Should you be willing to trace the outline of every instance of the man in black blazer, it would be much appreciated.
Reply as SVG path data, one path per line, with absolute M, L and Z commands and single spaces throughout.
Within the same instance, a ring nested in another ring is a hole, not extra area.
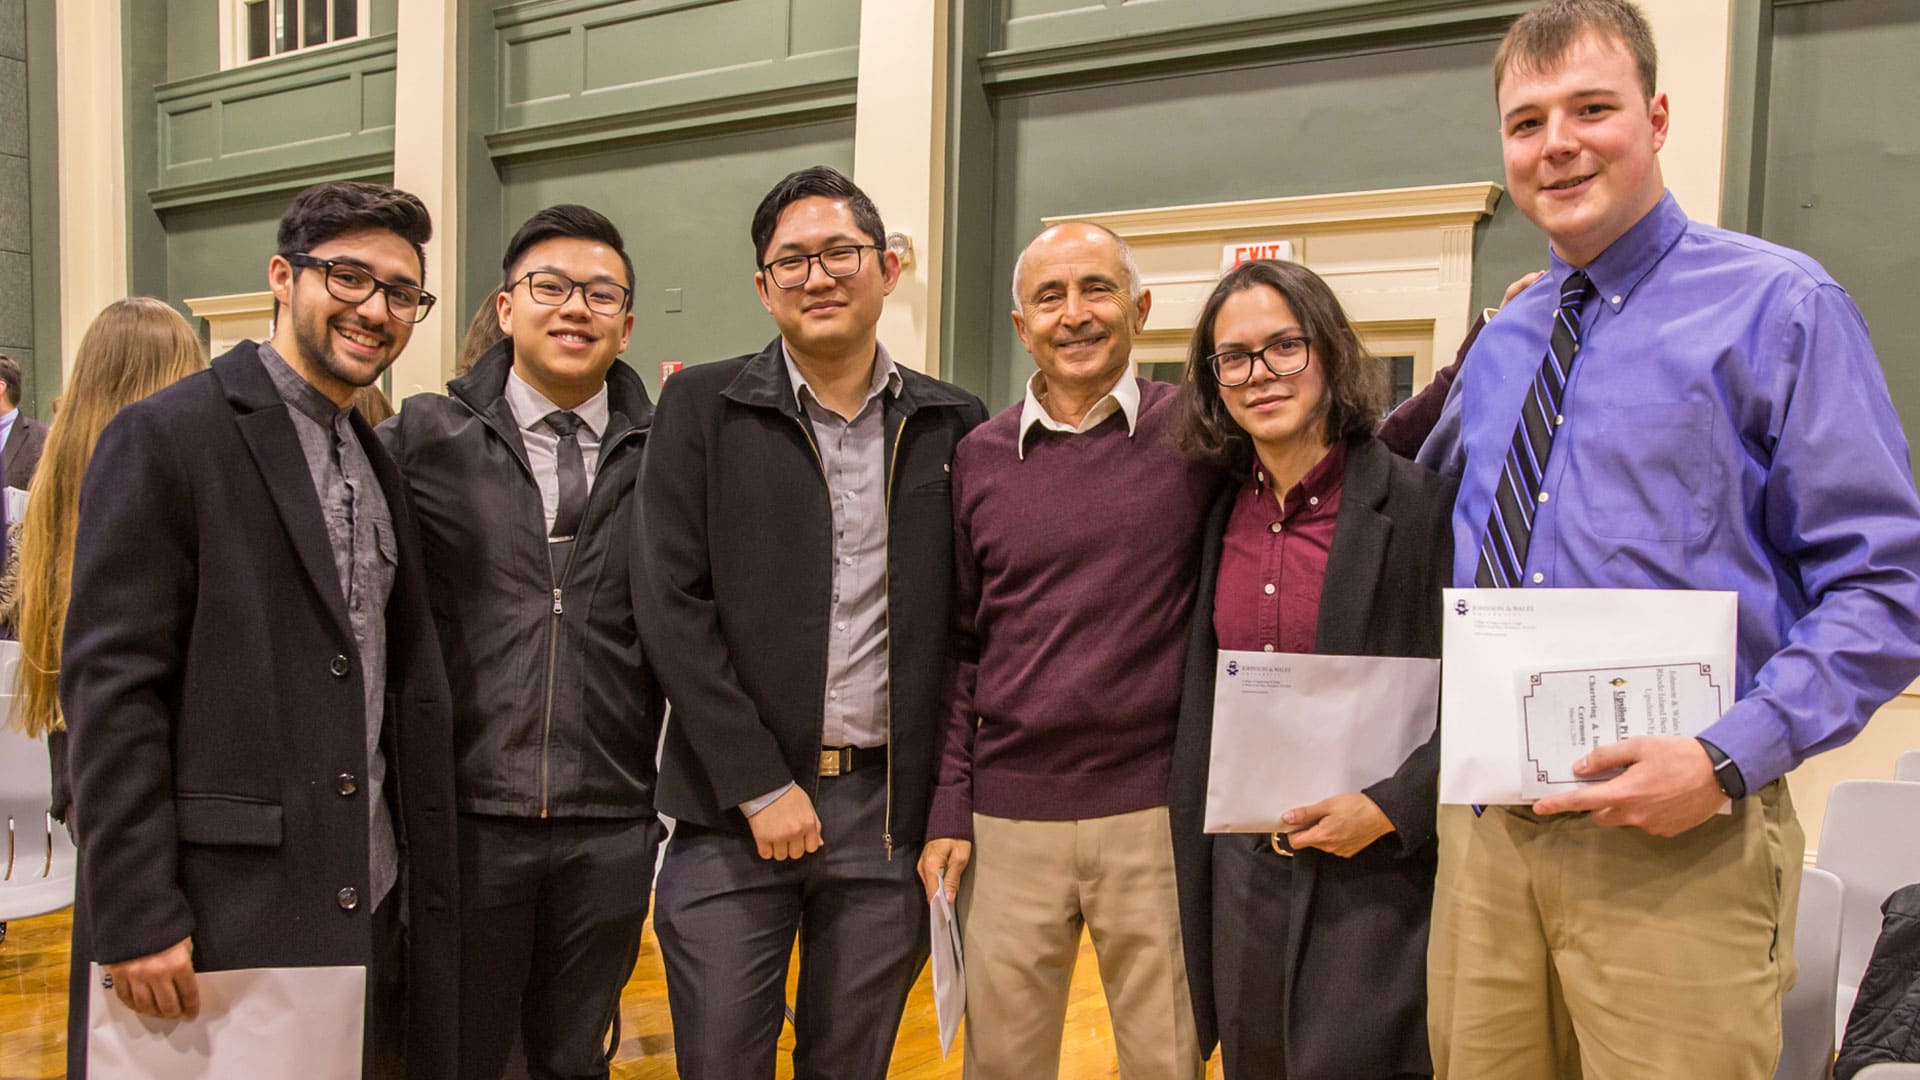
M 0 353 L 0 400 L 4 400 L 4 408 L 0 408 L 0 474 L 4 479 L 4 486 L 27 490 L 44 450 L 48 429 L 46 425 L 19 412 L 22 395 L 22 371 L 16 359 Z
M 643 467 L 636 559 L 643 568 L 640 631 L 672 705 L 662 752 L 658 807 L 678 820 L 659 875 L 654 919 L 666 967 L 678 1069 L 686 1080 L 772 1078 L 783 1015 L 783 988 L 797 933 L 802 957 L 795 1011 L 794 1076 L 863 1080 L 884 1078 L 907 996 L 929 950 L 928 907 L 913 870 L 926 821 L 952 565 L 949 463 L 955 443 L 985 416 L 972 393 L 894 364 L 877 339 L 877 320 L 901 270 L 874 205 L 847 177 L 816 167 L 789 175 L 763 199 L 752 226 L 759 295 L 781 333 L 761 352 L 676 373 L 663 390 Z
M 457 914 L 450 709 L 428 604 L 416 526 L 400 473 L 349 401 L 392 363 L 433 301 L 422 289 L 429 214 L 416 197 L 377 184 L 324 183 L 298 195 L 283 217 L 266 273 L 277 304 L 271 341 L 242 343 L 201 372 L 125 409 L 103 432 L 82 492 L 62 674 L 81 855 L 76 889 L 69 1074 L 85 1076 L 89 961 L 100 964 L 122 1003 L 143 1014 L 192 1024 L 200 1005 L 196 973 L 239 968 L 351 965 L 367 967 L 366 1075 L 402 1075 L 418 1078 L 452 1076 L 455 1062 Z

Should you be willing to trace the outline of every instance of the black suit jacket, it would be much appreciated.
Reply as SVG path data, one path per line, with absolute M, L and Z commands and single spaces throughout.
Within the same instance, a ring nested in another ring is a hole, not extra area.
M 672 706 L 662 750 L 657 806 L 676 819 L 744 834 L 750 829 L 735 806 L 793 781 L 815 797 L 823 721 L 833 549 L 833 511 L 814 436 L 791 386 L 778 338 L 758 354 L 686 369 L 664 385 L 643 465 L 635 578 L 641 635 Z M 960 388 L 901 367 L 903 393 L 885 401 L 890 742 L 887 841 L 900 846 L 921 842 L 931 791 L 951 588 L 952 544 L 950 463 L 955 444 L 986 416 L 980 399 Z
M 1392 775 L 1364 790 L 1395 825 L 1395 831 L 1347 860 L 1309 849 L 1296 855 L 1294 902 L 1285 955 L 1272 958 L 1288 967 L 1289 1008 L 1269 1022 L 1283 1025 L 1291 1075 L 1365 1077 L 1431 1072 L 1425 1020 L 1425 959 L 1436 858 L 1434 836 L 1437 799 L 1438 732 Z M 1315 651 L 1321 654 L 1438 657 L 1441 644 L 1441 589 L 1450 581 L 1452 482 L 1392 454 L 1382 442 L 1366 436 L 1349 443 L 1340 502 L 1318 616 Z M 1209 517 L 1172 769 L 1169 800 L 1187 972 L 1203 1051 L 1217 1042 L 1212 955 L 1212 852 L 1214 843 L 1251 843 L 1252 836 L 1209 836 L 1202 832 L 1211 742 L 1216 643 L 1212 617 L 1222 541 L 1237 489 L 1223 493 Z
M 49 429 L 46 425 L 21 413 L 17 415 L 4 447 L 0 449 L 0 471 L 4 476 L 4 485 L 24 490 L 28 488 L 44 450 Z
M 374 953 L 369 873 L 365 702 L 358 660 L 317 495 L 290 417 L 251 343 L 243 343 L 211 367 L 122 410 L 102 435 L 83 486 L 61 681 L 80 845 L 73 950 L 75 976 L 68 1044 L 71 1075 L 84 1076 L 86 961 L 117 962 L 157 952 L 191 935 L 197 969 L 368 964 Z M 386 784 L 401 845 L 410 931 L 408 1076 L 452 1077 L 457 1023 L 457 890 L 449 697 L 430 615 L 414 516 L 393 461 L 357 413 L 351 420 L 391 506 L 398 562 L 387 608 Z

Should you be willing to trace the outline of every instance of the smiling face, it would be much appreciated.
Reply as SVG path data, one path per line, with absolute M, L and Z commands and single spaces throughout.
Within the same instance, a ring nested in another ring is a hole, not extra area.
M 515 374 L 562 409 L 573 408 L 599 391 L 611 367 L 628 345 L 633 319 L 631 305 L 616 314 L 602 314 L 589 309 L 583 289 L 573 289 L 557 307 L 535 300 L 526 274 L 538 271 L 556 274 L 581 284 L 610 283 L 624 287 L 630 286 L 620 253 L 602 242 L 578 237 L 554 237 L 530 246 L 511 269 L 512 289 L 501 292 L 497 307 L 502 331 L 513 339 L 513 367 Z
M 1553 68 L 1544 71 L 1510 70 L 1504 74 L 1498 92 L 1507 190 L 1522 213 L 1547 234 L 1557 255 L 1575 267 L 1586 266 L 1658 204 L 1665 189 L 1657 155 L 1669 129 L 1666 95 L 1646 96 L 1634 58 L 1616 39 L 1590 31 L 1578 38 Z
M 1254 362 L 1250 379 L 1240 386 L 1219 387 L 1221 400 L 1233 420 L 1257 446 L 1277 451 L 1302 445 L 1325 446 L 1329 399 L 1325 369 L 1318 346 L 1309 343 L 1306 369 L 1287 377 L 1275 377 L 1264 363 Z M 1267 285 L 1254 285 L 1230 294 L 1220 306 L 1212 326 L 1214 351 L 1242 350 L 1252 352 L 1284 339 L 1308 337 L 1299 318 L 1279 291 Z
M 1144 289 L 1137 301 L 1128 295 L 1128 274 L 1119 241 L 1110 233 L 1092 226 L 1070 223 L 1047 229 L 1027 247 L 1017 268 L 1015 287 L 1021 306 L 1011 314 L 1015 328 L 1049 388 L 1085 395 L 1109 390 L 1129 368 L 1133 336 L 1143 328 L 1152 300 Z
M 781 289 L 763 269 L 754 278 L 764 307 L 771 314 L 789 348 L 803 357 L 836 360 L 854 357 L 870 360 L 875 346 L 876 328 L 886 296 L 892 292 L 901 273 L 898 255 L 873 249 L 883 240 L 861 231 L 846 200 L 817 196 L 797 200 L 783 208 L 762 257 L 765 263 L 796 255 L 812 255 L 838 246 L 863 245 L 858 271 L 848 277 L 831 277 L 817 260 L 809 263 L 807 280 L 799 286 Z
M 356 389 L 372 384 L 399 355 L 412 335 L 413 324 L 391 316 L 384 291 L 377 289 L 358 304 L 337 299 L 328 290 L 325 270 L 310 267 L 298 270 L 277 254 L 269 262 L 269 285 L 281 309 L 272 340 L 276 350 L 309 382 L 337 404 L 346 407 Z M 383 282 L 421 286 L 421 264 L 410 242 L 390 230 L 374 229 L 344 234 L 312 248 L 306 254 L 360 267 Z

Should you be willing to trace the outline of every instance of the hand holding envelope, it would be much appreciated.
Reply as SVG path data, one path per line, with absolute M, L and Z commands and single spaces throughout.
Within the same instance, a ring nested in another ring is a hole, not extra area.
M 1598 824 L 1635 824 L 1664 835 L 1695 825 L 1720 804 L 1704 751 L 1693 738 L 1732 705 L 1737 602 L 1733 593 L 1666 590 L 1526 589 L 1518 590 L 1446 590 L 1441 803 L 1499 805 L 1536 803 L 1540 813 L 1595 809 Z M 1608 770 L 1631 766 L 1618 780 L 1607 780 Z
M 1217 659 L 1212 738 L 1204 827 L 1206 832 L 1289 832 L 1295 825 L 1283 821 L 1283 813 L 1358 791 L 1395 773 L 1402 762 L 1433 735 L 1441 669 L 1436 660 L 1230 651 L 1222 650 Z
M 88 1073 L 91 1080 L 324 1080 L 358 1080 L 362 1073 L 366 968 L 354 966 L 251 969 L 197 973 L 201 1013 L 196 1019 L 162 1019 L 139 1015 L 119 1000 L 102 965 L 90 964 L 88 1006 Z
M 952 904 L 948 899 L 943 872 L 930 899 L 931 968 L 934 999 L 943 1056 L 949 1053 L 965 1011 L 966 991 L 960 933 Z

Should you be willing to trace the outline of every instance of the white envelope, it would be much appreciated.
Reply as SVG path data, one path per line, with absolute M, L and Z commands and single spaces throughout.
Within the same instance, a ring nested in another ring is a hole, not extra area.
M 1439 696 L 1440 662 L 1432 659 L 1221 651 L 1217 659 L 1213 727 L 1204 829 L 1208 833 L 1284 831 L 1279 818 L 1286 811 L 1338 794 L 1359 790 L 1388 777 L 1433 734 Z
M 143 1016 L 126 1007 L 106 984 L 104 968 L 92 963 L 89 974 L 88 1071 L 90 1080 L 355 1080 L 361 1076 L 367 968 L 356 966 L 266 968 L 197 973 L 201 1010 L 197 1020 L 163 1020 Z
M 1504 805 L 1532 803 L 1522 764 L 1528 757 L 1523 702 L 1530 679 L 1542 673 L 1590 670 L 1634 664 L 1687 665 L 1713 679 L 1720 689 L 1719 709 L 1731 703 L 1736 660 L 1737 594 L 1704 590 L 1523 589 L 1444 589 L 1443 666 L 1440 802 L 1451 804 Z M 1686 734 L 1694 734 L 1718 718 L 1714 715 L 1690 717 Z
M 965 1010 L 966 991 L 960 933 L 952 906 L 946 895 L 943 872 L 939 879 L 939 887 L 930 901 L 930 920 L 932 983 L 943 1058 L 949 1053 Z

